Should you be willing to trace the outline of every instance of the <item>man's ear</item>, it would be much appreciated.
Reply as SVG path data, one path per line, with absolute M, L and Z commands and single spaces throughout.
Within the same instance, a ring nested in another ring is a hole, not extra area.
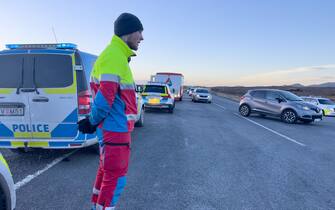
M 120 37 L 125 43 L 127 43 L 129 39 L 129 34 L 125 35 L 124 35 Z

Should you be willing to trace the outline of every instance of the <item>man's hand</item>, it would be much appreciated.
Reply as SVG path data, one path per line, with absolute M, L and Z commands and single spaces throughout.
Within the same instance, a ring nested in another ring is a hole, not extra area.
M 84 119 L 83 119 L 78 122 L 77 121 L 78 126 L 78 130 L 83 133 L 92 134 L 96 131 L 97 125 L 92 125 L 89 120 L 90 119 L 86 118 Z

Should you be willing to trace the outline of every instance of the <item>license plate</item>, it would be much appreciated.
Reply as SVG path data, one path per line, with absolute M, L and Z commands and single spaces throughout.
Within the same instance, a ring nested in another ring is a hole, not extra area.
M 24 108 L 22 107 L 0 107 L 0 116 L 23 116 L 24 114 Z
M 159 104 L 160 100 L 159 98 L 150 98 L 148 102 L 150 103 L 148 104 Z

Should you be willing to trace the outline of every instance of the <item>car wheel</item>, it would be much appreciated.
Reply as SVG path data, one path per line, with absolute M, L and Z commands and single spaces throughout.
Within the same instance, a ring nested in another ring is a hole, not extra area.
M 135 124 L 136 127 L 143 127 L 144 123 L 144 107 L 142 107 L 141 111 L 140 118 Z
M 239 108 L 239 111 L 241 115 L 245 117 L 249 116 L 251 111 L 250 107 L 246 104 L 242 104 Z
M 169 113 L 173 113 L 174 109 L 173 105 L 172 107 L 168 108 L 168 111 Z
M 209 104 L 213 103 L 211 102 L 213 101 L 208 101 Z
M 286 123 L 291 124 L 295 123 L 297 120 L 297 116 L 296 112 L 290 109 L 286 109 L 288 110 L 284 110 L 281 115 L 281 119 Z

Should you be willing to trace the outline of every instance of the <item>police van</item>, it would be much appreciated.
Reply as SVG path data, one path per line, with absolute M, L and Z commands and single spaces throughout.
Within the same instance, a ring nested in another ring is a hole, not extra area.
M 78 132 L 77 121 L 90 113 L 91 97 L 88 78 L 92 69 L 97 56 L 78 50 L 76 45 L 71 43 L 61 43 L 59 44 L 14 44 L 6 45 L 7 49 L 0 52 L 0 147 L 9 148 L 27 149 L 31 147 L 46 148 L 78 148 L 92 145 L 98 142 L 95 134 L 83 134 Z

